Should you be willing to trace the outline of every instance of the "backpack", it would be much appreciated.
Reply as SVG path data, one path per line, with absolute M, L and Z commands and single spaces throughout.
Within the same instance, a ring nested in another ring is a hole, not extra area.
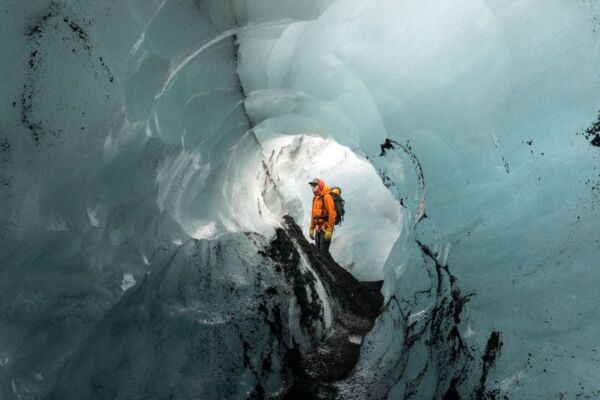
M 345 210 L 344 209 L 345 202 L 341 196 L 341 190 L 340 188 L 336 186 L 331 188 L 331 194 L 333 198 L 334 202 L 334 206 L 336 211 L 336 216 L 335 225 L 341 225 L 344 219 Z M 333 192 L 334 189 L 338 189 L 340 193 L 338 194 Z

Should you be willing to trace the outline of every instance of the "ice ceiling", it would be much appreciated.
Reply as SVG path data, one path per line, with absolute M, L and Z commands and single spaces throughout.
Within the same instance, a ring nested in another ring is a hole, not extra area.
M 285 296 L 267 305 L 270 315 L 280 308 L 289 319 L 287 339 L 275 342 L 254 304 L 267 283 L 285 295 L 287 286 L 256 254 L 267 243 L 284 214 L 294 212 L 289 169 L 268 159 L 274 142 L 288 135 L 300 154 L 309 154 L 319 137 L 349 148 L 361 162 L 369 162 L 389 192 L 377 197 L 388 225 L 381 229 L 352 223 L 336 237 L 365 247 L 344 264 L 370 258 L 372 234 L 390 242 L 379 262 L 386 305 L 374 329 L 364 340 L 358 367 L 340 388 L 363 388 L 356 398 L 594 398 L 600 396 L 600 310 L 597 303 L 600 245 L 600 97 L 600 7 L 593 1 L 501 0 L 337 0 L 219 0 L 35 1 L 5 0 L 0 6 L 0 198 L 0 398 L 148 398 L 173 394 L 175 398 L 247 398 L 259 382 L 262 393 L 275 394 L 284 383 L 282 348 L 293 343 L 306 350 L 332 328 L 326 310 L 308 331 L 296 320 L 295 305 Z M 331 301 L 317 283 L 313 294 L 325 307 Z M 261 369 L 259 359 L 269 353 L 270 370 Z M 242 348 L 254 355 L 238 361 Z M 374 278 L 361 266 L 360 279 Z

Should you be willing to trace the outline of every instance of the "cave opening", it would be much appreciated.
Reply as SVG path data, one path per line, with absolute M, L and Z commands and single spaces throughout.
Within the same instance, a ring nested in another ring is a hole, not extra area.
M 599 183 L 596 127 L 599 86 L 598 8 L 589 2 L 515 0 L 509 7 L 500 0 L 423 1 L 295 0 L 184 0 L 101 2 L 64 0 L 25 2 L 5 1 L 1 71 L 2 129 L 0 140 L 0 249 L 6 249 L 0 270 L 0 398 L 113 398 L 238 399 L 274 397 L 291 384 L 304 385 L 303 373 L 332 381 L 340 399 L 464 398 L 599 397 L 597 360 L 589 354 L 598 348 L 597 278 Z M 342 188 L 348 216 L 334 236 L 333 255 L 346 269 L 327 264 L 307 239 L 311 191 L 305 183 L 316 176 Z M 383 279 L 383 303 L 356 300 L 350 282 Z M 337 344 L 353 353 L 332 363 L 316 354 L 336 354 Z M 298 371 L 289 356 L 305 351 L 305 369 Z M 376 314 L 361 311 L 364 304 L 375 304 Z
M 292 216 L 308 236 L 313 195 L 307 183 L 315 177 L 321 177 L 329 187 L 341 187 L 346 211 L 343 222 L 335 228 L 330 251 L 334 259 L 360 281 L 380 281 L 384 279 L 383 267 L 392 247 L 399 237 L 405 216 L 401 211 L 402 207 L 385 185 L 371 163 L 348 148 L 331 139 L 307 135 L 283 135 L 269 138 L 262 142 L 262 148 L 268 169 L 283 201 L 283 212 Z

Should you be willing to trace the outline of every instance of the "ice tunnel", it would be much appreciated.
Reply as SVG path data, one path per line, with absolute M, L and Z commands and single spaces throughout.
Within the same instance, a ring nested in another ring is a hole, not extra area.
M 600 398 L 600 315 L 597 292 L 600 249 L 600 39 L 600 5 L 593 1 L 529 0 L 375 0 L 125 0 L 121 1 L 59 0 L 0 2 L 0 197 L 0 399 L 536 399 Z M 346 221 L 334 231 L 330 258 L 307 241 L 311 194 L 305 182 L 316 175 L 343 187 L 348 207 Z

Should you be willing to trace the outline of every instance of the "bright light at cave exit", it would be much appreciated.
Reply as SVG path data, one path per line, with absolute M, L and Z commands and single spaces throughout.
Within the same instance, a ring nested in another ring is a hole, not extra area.
M 371 164 L 345 147 L 330 139 L 303 135 L 301 136 L 282 136 L 263 141 L 264 154 L 278 188 L 284 199 L 286 212 L 293 216 L 308 237 L 308 230 L 313 196 L 308 182 L 316 177 L 322 178 L 329 187 L 338 186 L 342 191 L 342 197 L 345 201 L 345 218 L 341 225 L 336 227 L 330 251 L 334 259 L 360 280 L 367 281 L 382 280 L 384 263 L 393 245 L 399 236 L 402 224 L 401 206 L 384 185 Z

